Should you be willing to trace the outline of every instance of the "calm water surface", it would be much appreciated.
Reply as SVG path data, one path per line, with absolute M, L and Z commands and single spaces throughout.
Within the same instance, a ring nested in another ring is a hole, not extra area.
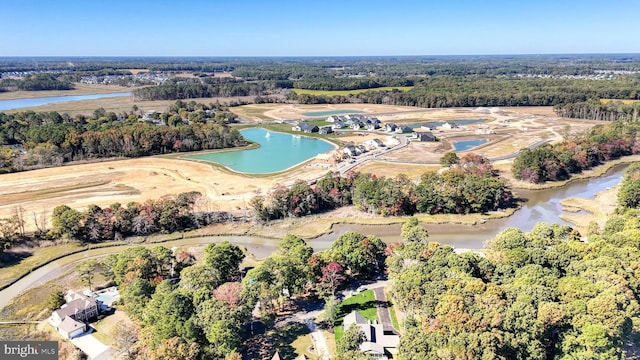
M 250 173 L 268 173 L 282 171 L 314 157 L 319 154 L 331 151 L 335 147 L 330 143 L 320 139 L 269 131 L 261 128 L 252 128 L 239 131 L 243 137 L 259 144 L 259 148 L 244 150 L 219 152 L 185 156 L 185 158 L 215 162 L 223 165 L 237 172 Z
M 6 100 L 0 100 L 0 110 L 6 110 L 23 108 L 40 106 L 55 103 L 95 99 L 115 97 L 126 96 L 130 96 L 132 92 L 120 92 L 116 93 L 93 94 L 83 95 L 57 96 L 51 97 L 25 98 Z
M 488 142 L 488 139 L 472 139 L 474 140 L 470 140 L 456 141 L 451 144 L 455 147 L 454 148 L 453 152 L 462 152 L 473 148 L 486 143 Z

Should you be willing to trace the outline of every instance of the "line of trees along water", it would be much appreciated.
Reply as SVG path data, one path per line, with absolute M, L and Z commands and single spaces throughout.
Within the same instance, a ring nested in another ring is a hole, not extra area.
M 416 213 L 438 214 L 443 213 L 482 213 L 510 207 L 514 205 L 515 199 L 505 181 L 497 177 L 490 163 L 486 158 L 473 154 L 467 154 L 455 165 L 442 174 L 425 173 L 416 184 L 402 174 L 393 179 L 365 173 L 350 172 L 344 176 L 329 173 L 312 186 L 302 181 L 296 182 L 291 188 L 276 186 L 265 196 L 259 195 L 249 200 L 254 216 L 261 222 L 288 217 L 297 217 L 326 211 L 343 206 L 352 204 L 363 211 L 389 216 L 410 215 Z
M 598 125 L 585 133 L 555 145 L 544 145 L 533 150 L 523 149 L 513 162 L 512 172 L 515 178 L 534 183 L 542 183 L 548 181 L 566 180 L 572 175 L 591 168 L 613 159 L 628 155 L 640 154 L 640 123 L 618 122 L 602 125 Z
M 145 121 L 140 121 L 140 112 L 132 109 L 131 113 L 123 113 L 119 115 L 99 109 L 91 116 L 77 115 L 73 117 L 55 112 L 37 112 L 30 111 L 11 114 L 0 113 L 0 172 L 20 171 L 44 167 L 57 166 L 69 161 L 115 157 L 137 157 L 178 152 L 194 151 L 243 146 L 247 143 L 237 130 L 226 125 L 235 119 L 235 115 L 227 111 L 226 106 L 218 105 L 207 106 L 193 102 L 187 103 L 178 100 L 164 112 L 155 114 L 155 124 Z

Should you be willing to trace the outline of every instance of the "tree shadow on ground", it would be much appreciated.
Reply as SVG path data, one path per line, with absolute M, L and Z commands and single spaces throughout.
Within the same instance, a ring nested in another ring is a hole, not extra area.
M 269 331 L 267 334 L 259 334 L 251 337 L 245 343 L 245 350 L 243 353 L 243 359 L 271 359 L 277 350 L 282 359 L 294 359 L 299 355 L 291 344 L 299 337 L 310 333 L 309 329 L 304 324 L 298 323 L 292 323 L 280 328 Z
M 8 267 L 16 265 L 23 261 L 25 259 L 32 256 L 34 254 L 29 251 L 8 251 L 0 256 L 0 268 L 4 267 Z
M 337 313 L 337 318 L 342 318 L 350 313 L 355 310 L 357 311 L 360 310 L 364 310 L 376 307 L 377 301 L 373 300 L 370 300 L 363 303 L 347 304 L 343 304 L 340 308 L 340 310 L 338 314 Z

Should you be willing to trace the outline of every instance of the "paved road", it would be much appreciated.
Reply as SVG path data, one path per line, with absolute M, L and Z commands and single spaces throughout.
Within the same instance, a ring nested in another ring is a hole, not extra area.
M 55 274 L 56 276 L 60 274 L 60 267 L 57 262 L 54 261 L 36 270 L 0 292 L 0 310 L 11 302 L 11 300 L 25 290 L 35 287 L 42 284 L 50 279 L 50 274 Z

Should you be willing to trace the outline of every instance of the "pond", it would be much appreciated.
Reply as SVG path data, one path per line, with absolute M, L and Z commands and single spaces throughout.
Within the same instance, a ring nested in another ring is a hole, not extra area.
M 304 116 L 319 117 L 323 116 L 327 116 L 339 114 L 350 114 L 363 113 L 363 111 L 355 110 L 346 109 L 342 110 L 323 111 L 315 112 L 307 112 L 303 113 Z
M 84 95 L 55 96 L 49 97 L 28 98 L 24 98 L 5 100 L 0 100 L 0 110 L 6 110 L 41 106 L 54 103 L 88 100 L 113 97 L 130 96 L 132 92 L 118 92 L 116 93 L 90 94 Z
M 488 142 L 488 139 L 474 139 L 472 140 L 466 140 L 453 142 L 452 144 L 454 148 L 453 152 L 462 152 L 473 148 L 486 143 Z
M 252 128 L 239 131 L 242 136 L 260 145 L 259 148 L 240 150 L 198 154 L 185 156 L 184 158 L 218 163 L 237 172 L 259 174 L 269 173 L 282 171 L 308 160 L 319 154 L 333 150 L 335 146 L 324 140 L 298 135 L 294 135 L 270 131 L 260 128 Z

